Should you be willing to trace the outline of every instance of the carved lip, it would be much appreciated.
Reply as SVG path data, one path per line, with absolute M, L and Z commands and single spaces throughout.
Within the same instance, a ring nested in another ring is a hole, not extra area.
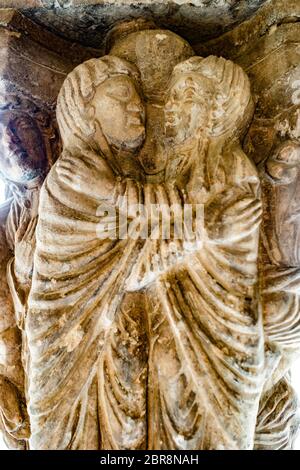
M 140 113 L 136 112 L 130 112 L 132 113 L 128 113 L 127 121 L 127 125 L 128 124 L 135 126 L 143 126 L 144 124 L 143 116 Z
M 143 123 L 141 119 L 137 117 L 129 117 L 127 120 L 127 124 L 129 124 L 133 126 L 139 127 L 143 127 Z

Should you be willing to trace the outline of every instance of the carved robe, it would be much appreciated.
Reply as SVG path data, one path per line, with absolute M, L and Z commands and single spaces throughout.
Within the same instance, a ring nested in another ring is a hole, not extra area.
M 226 150 L 222 156 L 222 161 L 215 169 L 215 181 L 223 182 L 211 190 L 209 198 L 205 206 L 205 229 L 207 234 L 201 248 L 174 265 L 153 284 L 149 286 L 147 296 L 150 324 L 149 391 L 149 449 L 252 449 L 254 428 L 262 382 L 263 360 L 263 341 L 261 337 L 261 317 L 257 311 L 256 284 L 256 260 L 260 214 L 259 185 L 254 168 L 237 146 Z
M 251 448 L 261 385 L 262 353 L 260 320 L 255 312 L 256 262 L 260 212 L 258 184 L 255 170 L 237 145 L 224 153 L 223 163 L 216 166 L 220 184 L 207 201 L 206 236 L 202 248 L 186 253 L 184 241 L 177 244 L 175 256 L 168 248 L 169 241 L 136 239 L 99 239 L 96 232 L 102 217 L 96 214 L 100 202 L 115 207 L 122 196 L 127 196 L 130 202 L 180 203 L 194 199 L 175 183 L 143 184 L 129 179 L 113 178 L 113 172 L 101 156 L 89 151 L 64 152 L 49 174 L 41 193 L 34 272 L 26 328 L 30 351 L 29 380 L 29 409 L 32 430 L 31 447 L 37 449 L 182 449 Z
M 300 337 L 300 307 L 299 290 L 300 286 L 299 253 L 299 232 L 298 223 L 299 211 L 298 207 L 299 199 L 299 147 L 293 142 L 287 141 L 274 151 L 261 168 L 261 177 L 263 193 L 264 219 L 262 226 L 262 300 L 264 329 L 266 341 L 266 358 L 267 372 L 263 395 L 261 400 L 257 423 L 256 443 L 255 448 L 262 449 L 283 450 L 292 448 L 294 439 L 299 426 L 298 403 L 297 395 L 290 384 L 289 373 L 292 363 L 299 357 Z
M 1 289 L 0 303 L 1 307 L 0 324 L 0 345 L 1 349 L 0 376 L 1 399 L 0 408 L 0 425 L 6 445 L 10 448 L 25 450 L 30 432 L 24 392 L 25 379 L 22 358 L 22 335 L 19 329 L 24 307 L 17 309 L 20 304 L 19 295 L 22 297 L 21 284 L 15 284 L 10 276 L 13 272 L 14 266 L 14 257 L 11 257 L 9 246 L 14 250 L 19 241 L 21 242 L 29 225 L 22 226 L 23 232 L 19 238 L 14 236 L 18 229 L 21 213 L 24 219 L 26 210 L 17 199 L 9 199 L 1 208 L 1 222 L 8 228 L 9 234 L 1 230 L 0 235 L 1 243 L 1 271 L 0 275 Z M 17 293 L 18 303 L 12 295 L 12 290 Z M 26 273 L 27 264 L 23 264 L 22 268 Z M 27 222 L 34 223 L 31 218 L 27 216 Z M 34 238 L 34 224 L 32 234 Z M 31 257 L 31 269 L 33 261 Z M 21 312 L 20 316 L 16 315 Z
M 6 236 L 9 245 L 14 254 L 8 263 L 7 268 L 7 277 L 13 301 L 18 328 L 23 329 L 27 306 L 27 299 L 31 286 L 33 266 L 33 258 L 35 247 L 35 232 L 38 216 L 39 193 L 42 181 L 39 177 L 20 188 L 15 185 L 13 192 L 14 195 L 6 223 Z

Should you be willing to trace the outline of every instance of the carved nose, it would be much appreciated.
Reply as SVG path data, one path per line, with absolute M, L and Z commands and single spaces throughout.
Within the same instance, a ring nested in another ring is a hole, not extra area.
M 142 116 L 144 115 L 144 111 L 142 106 L 136 103 L 129 103 L 127 107 L 127 111 L 133 113 L 137 113 Z

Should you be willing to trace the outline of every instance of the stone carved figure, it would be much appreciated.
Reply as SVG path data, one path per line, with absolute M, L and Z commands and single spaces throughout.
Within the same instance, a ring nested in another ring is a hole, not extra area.
M 40 205 L 40 222 L 37 230 L 37 250 L 35 262 L 34 284 L 30 297 L 30 309 L 26 328 L 31 354 L 29 373 L 29 406 L 32 424 L 32 444 L 34 448 L 99 448 L 106 435 L 102 425 L 100 433 L 98 421 L 100 395 L 105 395 L 103 376 L 105 372 L 103 364 L 98 365 L 100 358 L 99 353 L 109 341 L 110 327 L 121 297 L 122 288 L 137 248 L 126 240 L 114 241 L 97 238 L 97 228 L 100 218 L 96 216 L 98 207 L 103 200 L 117 197 L 115 175 L 125 159 L 128 163 L 142 142 L 145 131 L 143 123 L 143 106 L 136 89 L 138 85 L 138 73 L 134 66 L 116 57 L 107 57 L 101 60 L 92 60 L 78 67 L 67 79 L 58 98 L 58 117 L 64 149 L 60 159 L 50 172 L 42 191 Z M 136 390 L 129 391 L 128 406 L 133 416 L 128 416 L 128 426 L 141 442 L 143 432 L 136 428 L 145 406 L 145 387 L 139 387 L 138 380 L 143 370 L 141 344 L 136 340 L 136 352 L 130 359 L 131 371 L 127 372 L 130 382 L 136 382 Z M 96 99 L 98 95 L 114 102 L 112 110 L 98 105 Z M 125 142 L 115 137 L 115 118 L 128 127 L 119 131 Z M 52 363 L 51 370 L 66 370 L 63 382 L 56 373 L 49 374 L 49 359 Z M 141 312 L 137 311 L 132 328 L 139 328 Z M 45 426 L 55 428 L 54 433 L 44 433 Z M 45 321 L 40 322 L 42 312 L 45 307 Z M 52 226 L 53 220 L 48 211 L 54 215 L 56 229 Z M 35 360 L 44 364 L 36 369 Z M 43 262 L 51 256 L 51 265 Z M 45 325 L 50 329 L 45 337 Z M 49 230 L 44 231 L 45 224 L 49 224 Z M 107 419 L 103 408 L 103 421 Z M 116 184 L 122 190 L 123 183 Z M 106 130 L 106 135 L 102 130 L 102 125 Z M 46 320 L 49 311 L 52 315 Z M 53 408 L 53 399 L 57 406 Z
M 12 202 L 6 225 L 6 235 L 9 246 L 16 256 L 10 262 L 7 270 L 9 283 L 15 303 L 18 325 L 22 330 L 24 318 L 25 299 L 28 295 L 31 285 L 31 279 L 33 264 L 33 255 L 35 246 L 34 235 L 37 219 L 39 195 L 39 191 L 48 169 L 48 164 L 46 152 L 44 145 L 44 139 L 36 123 L 31 116 L 10 111 L 2 116 L 0 134 L 1 132 L 2 155 L 1 170 L 8 184 L 10 193 L 13 195 Z
M 6 183 L 9 197 L 2 210 L 8 207 L 5 223 L 6 228 L 5 241 L 12 255 L 7 261 L 6 270 L 7 284 L 10 292 L 6 294 L 12 299 L 13 309 L 10 316 L 10 298 L 7 302 L 8 306 L 2 310 L 1 314 L 7 317 L 11 316 L 13 334 L 7 335 L 10 330 L 4 329 L 1 336 L 4 361 L 1 379 L 1 413 L 3 424 L 4 437 L 8 447 L 27 448 L 26 442 L 30 435 L 29 424 L 26 408 L 24 366 L 27 359 L 26 337 L 23 332 L 33 268 L 33 257 L 35 246 L 35 231 L 38 215 L 39 192 L 52 158 L 52 138 L 54 141 L 54 130 L 49 124 L 49 117 L 46 112 L 40 112 L 37 106 L 27 99 L 15 96 L 10 98 L 10 107 L 6 101 L 5 108 L 1 110 L 0 137 L 1 159 L 0 169 L 2 176 Z M 11 350 L 15 351 L 13 365 L 10 365 Z M 2 286 L 6 289 L 6 279 L 1 279 Z M 13 374 L 6 374 L 10 370 L 14 370 Z
M 1 264 L 0 277 L 0 305 L 1 309 L 0 326 L 0 346 L 1 350 L 0 363 L 0 389 L 1 393 L 0 402 L 0 427 L 3 438 L 7 446 L 11 448 L 23 450 L 27 448 L 26 440 L 29 436 L 28 419 L 24 389 L 24 370 L 21 358 L 21 352 L 20 350 L 22 342 L 21 333 L 16 323 L 14 308 L 6 278 L 6 267 L 11 257 L 11 253 L 8 248 L 4 230 L 1 227 L 0 236 L 0 260 Z M 2 223 L 6 221 L 2 217 L 4 209 L 2 206 L 0 213 Z
M 268 373 L 261 402 L 261 408 L 258 417 L 258 429 L 256 437 L 256 448 L 279 450 L 292 448 L 293 441 L 299 425 L 298 402 L 296 395 L 290 383 L 289 371 L 292 364 L 299 355 L 300 328 L 299 323 L 300 314 L 299 299 L 299 231 L 298 227 L 299 213 L 299 179 L 300 147 L 298 141 L 286 140 L 277 146 L 265 162 L 261 163 L 260 172 L 262 184 L 264 211 L 265 215 L 262 227 L 262 299 L 264 326 L 266 341 L 266 360 Z
M 252 448 L 255 418 L 261 386 L 263 362 L 260 319 L 256 312 L 256 259 L 261 211 L 259 196 L 259 184 L 255 169 L 240 148 L 239 140 L 240 134 L 251 114 L 252 105 L 248 81 L 241 69 L 229 61 L 211 56 L 205 59 L 195 57 L 175 67 L 171 82 L 169 99 L 167 103 L 167 134 L 171 140 L 170 167 L 180 178 L 191 200 L 204 203 L 205 217 L 205 230 L 203 246 L 185 257 L 183 261 L 174 265 L 158 283 L 150 286 L 151 309 L 149 314 L 152 326 L 151 344 L 152 356 L 149 366 L 155 386 L 153 393 L 157 419 L 152 421 L 152 448 L 223 449 Z
M 241 68 L 229 61 L 211 56 L 205 59 L 195 57 L 186 42 L 169 31 L 145 30 L 127 34 L 114 43 L 109 55 L 80 64 L 66 79 L 58 99 L 57 116 L 63 141 L 63 152 L 48 175 L 41 192 L 33 277 L 25 326 L 30 358 L 27 362 L 28 388 L 28 407 L 31 425 L 30 448 L 39 449 L 251 449 L 253 444 L 256 417 L 263 381 L 263 344 L 261 319 L 257 307 L 257 269 L 258 235 L 261 212 L 258 176 L 254 167 L 242 151 L 239 142 L 253 109 L 248 79 Z M 187 238 L 178 239 L 172 235 L 166 239 L 134 236 L 114 238 L 102 230 L 107 211 L 122 215 L 124 200 L 128 206 L 125 224 L 132 236 L 138 219 L 141 226 L 146 223 L 138 213 L 129 209 L 154 204 L 169 208 L 174 203 L 183 213 L 185 205 L 204 204 L 204 229 L 201 244 Z

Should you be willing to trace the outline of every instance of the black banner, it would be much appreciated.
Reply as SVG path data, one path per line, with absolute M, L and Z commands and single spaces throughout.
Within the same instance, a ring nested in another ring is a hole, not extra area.
M 56 470 L 55 466 L 58 464 L 74 465 L 85 470 L 97 468 L 100 469 L 104 466 L 127 469 L 134 469 L 142 467 L 146 469 L 151 465 L 157 466 L 161 466 L 166 468 L 174 466 L 185 466 L 203 468 L 207 469 L 212 465 L 219 465 L 223 467 L 230 464 L 230 469 L 238 468 L 240 470 L 244 470 L 243 466 L 247 465 L 258 466 L 251 469 L 256 470 L 263 465 L 281 464 L 288 465 L 288 460 L 294 458 L 293 452 L 288 452 L 276 451 L 272 452 L 262 451 L 150 451 L 0 451 L 0 468 L 4 468 L 4 461 L 7 461 L 9 465 L 28 465 L 35 469 L 35 464 L 38 464 L 40 469 L 49 468 Z

